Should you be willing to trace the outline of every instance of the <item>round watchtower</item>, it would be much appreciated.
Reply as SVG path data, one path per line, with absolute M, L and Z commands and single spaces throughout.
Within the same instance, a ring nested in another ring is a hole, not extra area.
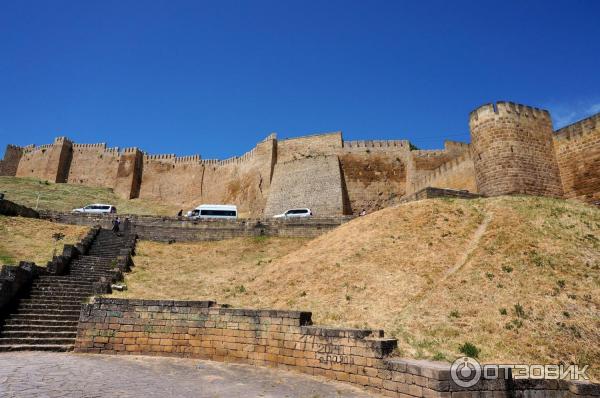
M 509 102 L 499 102 L 495 104 L 486 104 L 470 113 L 470 129 L 477 187 L 481 194 L 492 196 L 508 194 L 525 194 L 562 197 L 562 190 L 558 166 L 553 146 L 553 131 L 551 118 L 548 111 Z

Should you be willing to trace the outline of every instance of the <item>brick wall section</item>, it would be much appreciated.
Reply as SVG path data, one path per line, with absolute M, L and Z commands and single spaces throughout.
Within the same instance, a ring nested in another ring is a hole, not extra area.
M 445 164 L 463 155 L 469 151 L 469 144 L 445 140 L 443 150 L 414 150 L 409 153 L 406 160 L 407 166 L 406 194 L 411 194 L 417 189 L 423 188 L 420 182 L 441 168 Z
M 131 199 L 139 197 L 140 187 L 143 168 L 143 153 L 137 148 L 125 148 L 119 159 L 116 178 L 114 185 L 114 191 L 123 198 Z
M 73 151 L 67 181 L 69 183 L 109 188 L 113 188 L 117 177 L 120 155 L 118 148 L 106 148 L 106 144 L 72 144 Z
M 562 187 L 552 139 L 552 122 L 548 111 L 508 102 L 499 102 L 495 105 L 491 104 L 482 106 L 470 114 L 470 126 L 476 178 L 479 193 L 490 196 L 509 194 L 525 194 L 562 197 Z
M 565 198 L 576 198 L 591 203 L 600 201 L 600 113 L 593 116 L 558 130 L 554 136 L 554 145 L 558 162 Z
M 402 196 L 405 192 L 406 175 L 405 158 L 406 150 L 402 149 L 397 152 L 389 151 L 378 151 L 374 149 L 360 147 L 339 156 L 352 214 L 359 214 L 363 208 L 371 212 L 385 207 L 397 197 Z
M 13 145 L 8 144 L 6 148 L 3 160 L 0 160 L 0 176 L 16 176 L 18 166 L 23 153 L 23 148 Z
M 343 188 L 339 161 L 337 156 L 319 156 L 301 159 L 284 163 L 276 163 L 270 193 L 266 203 L 265 215 L 270 216 L 281 213 L 292 208 L 310 208 L 315 216 L 329 216 L 347 214 L 348 210 L 345 206 L 344 197 L 346 193 Z
M 443 164 L 436 169 L 432 170 L 430 174 L 424 175 L 412 182 L 409 192 L 415 192 L 427 187 L 445 188 L 459 190 L 466 190 L 474 193 L 478 192 L 475 176 L 475 172 L 473 160 L 470 151 L 466 151 L 462 155 Z
M 338 217 L 282 220 L 278 219 L 254 219 L 226 220 L 188 220 L 184 218 L 143 216 L 131 215 L 118 215 L 123 220 L 128 217 L 129 221 L 122 225 L 129 224 L 129 229 L 132 233 L 136 233 L 140 239 L 166 242 L 173 241 L 211 241 L 242 237 L 266 236 L 314 238 L 335 228 L 348 221 L 352 217 Z M 90 214 L 41 212 L 41 218 L 60 223 L 90 226 L 100 225 L 104 228 L 111 228 L 113 216 L 109 215 L 94 215 Z
M 72 143 L 64 137 L 57 137 L 53 144 L 25 148 L 23 155 L 20 160 L 16 175 L 18 177 L 33 177 L 52 182 L 67 182 L 72 155 Z
M 503 381 L 482 381 L 467 391 L 452 383 L 449 364 L 391 358 L 392 353 L 397 344 L 395 339 L 385 338 L 382 330 L 329 328 L 311 325 L 311 312 L 243 309 L 220 307 L 210 301 L 196 302 L 116 299 L 100 298 L 89 304 L 83 304 L 79 320 L 75 351 L 85 353 L 161 355 L 199 358 L 282 368 L 354 384 L 391 397 L 509 397 L 507 390 L 510 383 Z M 517 396 L 555 397 L 576 396 L 581 392 L 600 394 L 599 385 L 569 385 L 537 380 L 533 383 L 514 383 Z
M 342 136 L 341 132 L 334 132 L 332 133 L 318 134 L 288 139 L 282 140 L 278 140 L 277 145 L 277 163 L 283 163 L 308 157 L 337 155 L 343 146 Z

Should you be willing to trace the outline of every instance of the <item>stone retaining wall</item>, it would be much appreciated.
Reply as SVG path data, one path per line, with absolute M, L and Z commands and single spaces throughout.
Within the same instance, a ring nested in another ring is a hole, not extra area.
M 395 339 L 385 338 L 382 330 L 330 328 L 311 325 L 311 312 L 228 308 L 211 301 L 168 301 L 100 298 L 89 304 L 83 304 L 79 322 L 75 351 L 85 353 L 162 355 L 200 358 L 218 361 L 238 362 L 289 369 L 351 383 L 388 396 L 397 397 L 569 397 L 600 396 L 600 386 L 587 383 L 563 383 L 547 380 L 509 380 L 481 381 L 471 388 L 462 388 L 452 382 L 449 364 L 444 363 L 410 360 L 391 357 L 398 343 Z
M 122 228 L 136 234 L 141 239 L 167 242 L 180 241 L 202 241 L 219 240 L 238 237 L 268 236 L 313 238 L 337 227 L 351 219 L 350 217 L 296 219 L 249 219 L 227 220 L 190 220 L 186 218 L 126 215 L 118 215 L 123 222 Z M 111 228 L 114 215 L 98 215 L 78 213 L 56 213 L 46 212 L 41 214 L 41 218 L 61 223 L 92 226 L 100 225 L 104 228 Z
M 404 196 L 400 201 L 402 203 L 425 199 L 440 198 L 449 198 L 472 199 L 482 197 L 482 195 L 472 193 L 468 191 L 462 190 L 444 189 L 442 188 L 426 187 L 412 194 Z
M 39 213 L 31 208 L 26 207 L 5 199 L 0 199 L 0 215 L 11 216 L 18 216 L 32 218 L 39 218 Z

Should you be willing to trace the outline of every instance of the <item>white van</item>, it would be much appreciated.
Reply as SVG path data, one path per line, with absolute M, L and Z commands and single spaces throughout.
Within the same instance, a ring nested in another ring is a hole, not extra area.
M 81 208 L 73 209 L 72 212 L 75 213 L 93 213 L 97 214 L 102 213 L 113 213 L 111 214 L 117 213 L 117 209 L 115 206 L 106 204 L 92 204 Z
M 189 213 L 189 217 L 193 219 L 237 219 L 237 206 L 233 205 L 200 205 Z

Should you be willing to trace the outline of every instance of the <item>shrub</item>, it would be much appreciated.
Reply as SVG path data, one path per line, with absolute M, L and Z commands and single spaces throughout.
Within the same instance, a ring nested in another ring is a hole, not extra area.
M 469 342 L 465 342 L 463 345 L 459 346 L 459 351 L 463 354 L 469 357 L 476 358 L 478 357 L 480 353 L 480 349 L 478 348 L 473 344 Z
M 516 316 L 520 318 L 526 318 L 526 313 L 524 307 L 518 303 L 514 305 L 514 308 Z
M 507 315 L 507 309 L 505 308 L 500 308 L 499 312 L 500 312 L 501 315 Z

